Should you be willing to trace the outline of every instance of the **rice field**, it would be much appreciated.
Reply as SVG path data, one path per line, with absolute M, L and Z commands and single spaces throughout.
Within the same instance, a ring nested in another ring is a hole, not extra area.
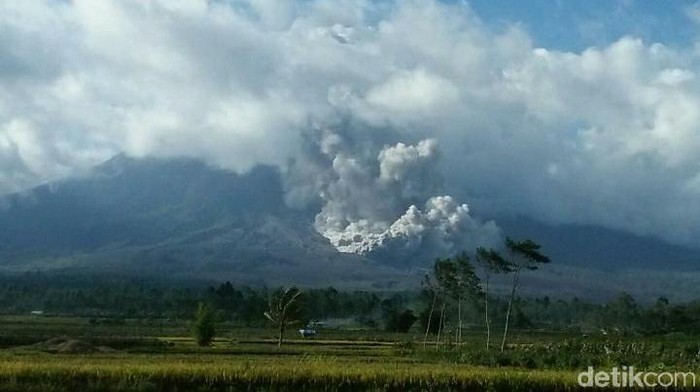
M 581 369 L 554 364 L 550 367 L 509 364 L 480 365 L 472 358 L 481 346 L 481 336 L 475 332 L 461 348 L 445 348 L 439 353 L 432 344 L 423 349 L 419 334 L 388 334 L 383 332 L 330 330 L 317 339 L 301 339 L 291 331 L 285 344 L 279 349 L 274 338 L 275 330 L 230 328 L 220 335 L 211 347 L 197 347 L 182 327 L 161 329 L 159 325 L 141 325 L 130 332 L 128 324 L 105 332 L 103 325 L 95 329 L 79 319 L 63 320 L 38 320 L 6 319 L 0 337 L 7 343 L 0 347 L 0 391 L 284 391 L 578 391 L 577 375 Z M 557 334 L 530 333 L 514 334 L 515 346 L 510 350 L 526 360 L 529 356 L 557 354 L 556 350 L 543 353 L 533 349 L 547 347 L 561 339 Z M 667 343 L 648 343 L 656 347 L 664 347 L 670 356 L 677 356 Z M 47 331 L 65 335 L 46 340 Z M 636 358 L 644 353 L 638 350 L 629 354 Z M 577 350 L 576 356 L 585 355 Z
M 384 391 L 565 391 L 577 389 L 575 376 L 572 372 L 550 371 L 533 371 L 394 361 L 369 361 L 351 357 L 304 355 L 282 356 L 216 355 L 163 355 L 141 354 L 57 355 L 32 353 L 28 354 L 3 354 L 0 358 L 0 390 L 5 391 L 255 391 L 353 391 L 361 390 Z

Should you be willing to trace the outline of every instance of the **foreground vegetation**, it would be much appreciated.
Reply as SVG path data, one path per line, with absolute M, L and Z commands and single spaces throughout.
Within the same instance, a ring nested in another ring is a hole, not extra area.
M 565 391 L 581 390 L 576 381 L 577 371 L 465 365 L 430 356 L 406 356 L 393 353 L 393 348 L 377 347 L 373 348 L 337 345 L 333 342 L 322 348 L 294 347 L 280 351 L 267 343 L 257 343 L 267 348 L 260 351 L 248 346 L 247 353 L 228 352 L 212 348 L 204 351 L 164 354 L 104 353 L 81 355 L 28 352 L 0 353 L 0 390 L 5 391 L 164 391 L 232 391 L 245 390 L 312 391 L 347 391 L 366 390 L 411 391 Z
M 90 333 L 96 327 L 108 332 L 110 326 L 90 324 L 88 318 L 0 317 L 4 334 L 15 335 L 21 330 L 26 331 L 25 340 L 43 339 L 44 335 L 34 335 L 30 331 L 43 331 L 42 325 L 84 344 L 62 344 L 56 348 L 45 342 L 15 342 L 0 349 L 0 391 L 350 391 L 361 390 L 416 391 L 568 391 L 580 390 L 575 376 L 588 365 L 603 368 L 629 363 L 644 369 L 697 369 L 700 364 L 698 347 L 693 338 L 665 337 L 612 337 L 601 335 L 584 337 L 570 333 L 514 330 L 509 348 L 503 353 L 482 348 L 483 334 L 478 330 L 464 330 L 462 345 L 436 345 L 433 338 L 426 349 L 422 348 L 422 331 L 414 330 L 406 334 L 371 330 L 321 329 L 317 338 L 303 340 L 292 331 L 286 331 L 286 345 L 277 347 L 277 328 L 244 328 L 223 324 L 212 346 L 200 347 L 187 335 L 187 324 L 173 326 L 168 336 L 158 336 L 162 320 L 128 320 L 110 333 Z M 131 325 L 139 325 L 138 336 L 127 334 Z
M 85 391 L 166 390 L 204 391 L 225 390 L 278 390 L 289 391 L 312 390 L 335 391 L 380 390 L 408 391 L 413 390 L 476 390 L 520 391 L 533 390 L 572 390 L 575 385 L 575 378 L 572 372 L 509 370 L 475 367 L 453 366 L 438 363 L 390 362 L 365 361 L 354 358 L 311 356 L 271 356 L 177 355 L 135 355 L 51 356 L 34 354 L 30 356 L 2 356 L 3 365 L 0 369 L 0 391 L 54 391 L 77 390 Z

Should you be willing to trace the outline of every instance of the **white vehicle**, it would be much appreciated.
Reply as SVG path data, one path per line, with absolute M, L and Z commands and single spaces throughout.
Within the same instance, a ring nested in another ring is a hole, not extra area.
M 308 324 L 303 328 L 298 330 L 302 337 L 312 337 L 316 335 L 317 333 L 315 326 L 316 325 Z

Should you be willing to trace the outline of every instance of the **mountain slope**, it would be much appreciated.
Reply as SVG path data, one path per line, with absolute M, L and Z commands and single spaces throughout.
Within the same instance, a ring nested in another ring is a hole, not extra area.
M 284 203 L 279 175 L 274 168 L 258 167 L 245 175 L 239 175 L 210 167 L 194 160 L 136 160 L 118 156 L 93 170 L 89 176 L 39 187 L 24 195 L 10 195 L 0 213 L 0 268 L 11 271 L 34 269 L 61 269 L 118 273 L 138 273 L 227 278 L 251 282 L 274 282 L 319 284 L 326 280 L 345 281 L 349 284 L 364 282 L 392 285 L 403 273 L 379 266 L 355 255 L 340 254 L 311 225 L 313 214 L 288 208 Z
M 47 270 L 118 274 L 148 274 L 169 277 L 225 279 L 248 283 L 323 285 L 358 288 L 388 288 L 417 287 L 424 270 L 415 266 L 399 266 L 339 252 L 313 228 L 314 211 L 295 210 L 285 206 L 279 172 L 270 167 L 258 167 L 243 176 L 211 167 L 197 161 L 184 159 L 166 160 L 152 159 L 136 160 L 118 155 L 83 177 L 38 187 L 24 194 L 8 195 L 0 205 L 0 272 Z M 533 293 L 561 294 L 571 296 L 611 295 L 622 290 L 656 294 L 694 288 L 700 264 L 700 250 L 666 244 L 660 241 L 596 227 L 546 225 L 530 219 L 505 217 L 496 220 L 509 237 L 536 239 L 553 259 L 552 265 L 530 277 Z
M 630 268 L 638 269 L 681 270 L 700 270 L 700 250 L 683 246 L 669 244 L 651 237 L 642 237 L 619 231 L 600 227 L 565 225 L 549 225 L 526 218 L 501 218 L 496 220 L 505 233 L 516 238 L 534 237 L 557 263 L 604 270 L 614 270 Z

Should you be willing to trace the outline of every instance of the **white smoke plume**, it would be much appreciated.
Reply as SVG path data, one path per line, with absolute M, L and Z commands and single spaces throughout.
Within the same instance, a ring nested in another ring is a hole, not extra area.
M 437 141 L 430 139 L 423 140 L 414 145 L 399 143 L 381 148 L 377 154 L 372 156 L 372 148 L 363 156 L 353 154 L 339 135 L 327 132 L 320 142 L 320 150 L 331 161 L 330 170 L 324 177 L 330 179 L 329 184 L 322 185 L 320 194 L 324 204 L 316 218 L 315 227 L 341 252 L 368 254 L 378 250 L 393 257 L 403 257 L 407 256 L 429 258 L 470 249 L 477 245 L 492 245 L 498 240 L 500 233 L 498 227 L 492 222 L 484 224 L 471 217 L 467 204 L 458 204 L 451 196 L 433 196 L 440 186 L 436 165 L 439 155 Z M 421 210 L 415 205 L 420 200 Z

